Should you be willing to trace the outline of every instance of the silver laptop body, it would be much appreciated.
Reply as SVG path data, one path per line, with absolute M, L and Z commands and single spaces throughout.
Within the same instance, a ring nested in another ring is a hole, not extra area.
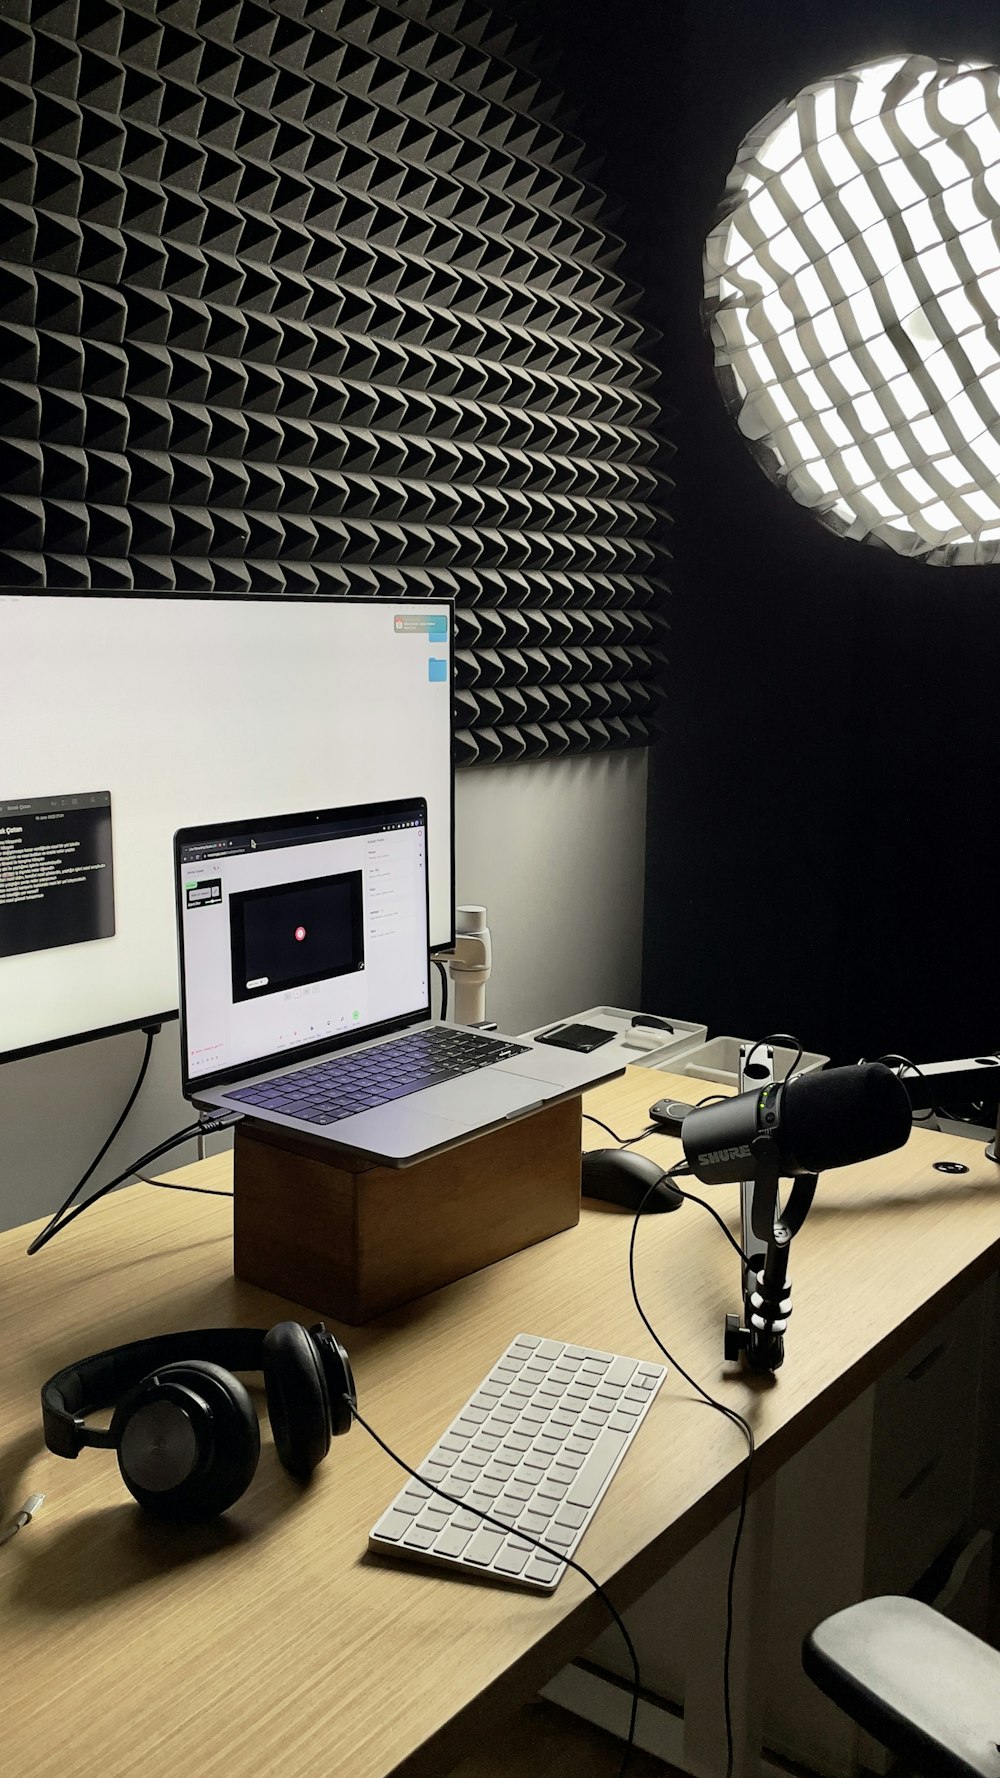
M 180 981 L 182 1083 L 184 1095 L 199 1107 L 242 1112 L 257 1122 L 281 1125 L 384 1164 L 405 1166 L 584 1090 L 623 1071 L 591 1056 L 439 1022 L 431 1017 L 426 802 L 411 799 L 181 829 L 174 842 Z

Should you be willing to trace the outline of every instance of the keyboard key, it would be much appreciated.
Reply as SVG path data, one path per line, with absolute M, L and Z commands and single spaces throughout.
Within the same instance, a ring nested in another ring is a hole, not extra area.
M 519 1527 L 534 1536 L 542 1536 L 546 1530 L 549 1522 L 545 1516 L 530 1511 L 521 1513 L 517 1522 Z
M 564 1504 L 559 1510 L 555 1523 L 561 1527 L 567 1527 L 578 1530 L 586 1522 L 587 1514 L 586 1508 Z
M 554 1521 L 548 1528 L 545 1535 L 549 1545 L 568 1550 L 576 1541 L 575 1529 L 562 1525 L 558 1521 Z
M 412 1524 L 404 1535 L 403 1542 L 407 1547 L 424 1550 L 429 1549 L 434 1542 L 437 1532 L 431 1528 L 425 1528 L 417 1524 Z
M 403 1536 L 404 1532 L 410 1529 L 413 1522 L 409 1515 L 398 1511 L 389 1511 L 378 1522 L 376 1528 L 377 1536 L 395 1541 Z
M 535 1551 L 526 1566 L 523 1577 L 540 1583 L 550 1590 L 563 1565 L 558 1558 Z
M 432 1546 L 435 1554 L 442 1556 L 455 1557 L 461 1554 L 471 1539 L 472 1533 L 471 1529 L 458 1527 L 453 1523 L 442 1532 Z
M 492 1564 L 494 1571 L 503 1574 L 516 1575 L 520 1573 L 528 1561 L 531 1550 L 530 1546 L 525 1545 L 520 1547 L 513 1545 L 507 1545 L 496 1556 Z
M 490 1563 L 505 1541 L 503 1535 L 489 1527 L 483 1527 L 472 1539 L 466 1551 L 466 1557 L 470 1561 L 483 1566 Z
M 605 1430 L 601 1435 L 600 1440 L 576 1477 L 568 1497 L 568 1504 L 587 1507 L 595 1504 L 603 1487 L 613 1470 L 628 1441 L 628 1434 Z

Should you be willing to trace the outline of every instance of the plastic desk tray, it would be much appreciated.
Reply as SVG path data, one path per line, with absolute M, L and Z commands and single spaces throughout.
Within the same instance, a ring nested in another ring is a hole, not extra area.
M 646 1065 L 734 1087 L 738 1084 L 739 1049 L 743 1043 L 751 1044 L 757 1040 L 717 1035 L 707 1041 L 701 1041 L 679 1052 L 675 1050 L 667 1060 L 658 1055 L 646 1061 Z M 772 1048 L 777 1079 L 783 1079 L 795 1058 L 795 1050 L 775 1043 Z M 805 1051 L 796 1067 L 796 1073 L 815 1071 L 825 1066 L 829 1060 L 827 1056 Z
M 572 1013 L 560 1019 L 550 1020 L 521 1035 L 527 1037 L 536 1037 L 561 1025 L 572 1023 L 588 1024 L 611 1030 L 615 1033 L 615 1041 L 601 1048 L 600 1055 L 623 1066 L 633 1065 L 671 1069 L 673 1057 L 696 1048 L 703 1043 L 707 1033 L 707 1026 L 660 1013 L 674 1029 L 673 1035 L 648 1029 L 635 1031 L 636 1038 L 642 1037 L 642 1043 L 626 1044 L 622 1039 L 633 1034 L 632 1019 L 638 1012 L 611 1006 L 596 1006 L 585 1011 Z

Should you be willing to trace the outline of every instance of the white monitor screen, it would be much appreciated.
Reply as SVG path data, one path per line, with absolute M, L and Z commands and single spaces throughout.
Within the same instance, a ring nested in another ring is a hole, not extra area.
M 179 1005 L 171 843 L 178 828 L 411 797 L 426 799 L 431 946 L 447 946 L 453 939 L 452 605 L 447 601 L 323 598 L 69 594 L 0 591 L 0 1059 L 173 1015 Z

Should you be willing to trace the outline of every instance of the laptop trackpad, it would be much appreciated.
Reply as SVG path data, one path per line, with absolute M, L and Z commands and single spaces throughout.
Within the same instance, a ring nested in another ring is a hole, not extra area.
M 548 1090 L 542 1087 L 539 1082 L 496 1071 L 480 1070 L 473 1074 L 423 1090 L 414 1099 L 420 1110 L 459 1120 L 466 1125 L 480 1123 L 487 1125 L 542 1104 Z

